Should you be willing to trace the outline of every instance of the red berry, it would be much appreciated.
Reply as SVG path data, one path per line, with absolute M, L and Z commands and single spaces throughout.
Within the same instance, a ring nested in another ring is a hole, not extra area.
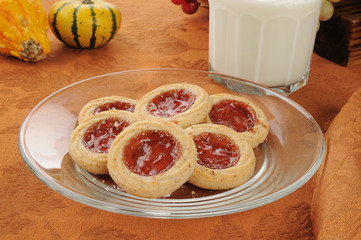
M 186 2 L 186 0 L 171 0 L 173 4 L 178 5 L 185 4 Z
M 181 6 L 184 13 L 189 14 L 194 14 L 198 9 L 198 7 L 199 5 L 197 0 L 186 0 L 186 3 L 182 4 Z

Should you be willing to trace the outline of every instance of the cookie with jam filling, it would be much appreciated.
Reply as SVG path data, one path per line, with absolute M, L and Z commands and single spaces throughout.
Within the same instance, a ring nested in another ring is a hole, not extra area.
M 237 187 L 245 183 L 252 177 L 255 167 L 255 156 L 253 150 L 248 143 L 233 130 L 222 125 L 208 124 L 198 124 L 185 129 L 192 137 L 197 149 L 197 163 L 193 172 L 188 181 L 192 184 L 205 189 L 216 190 L 225 190 Z
M 196 161 L 196 149 L 192 138 L 180 126 L 165 120 L 148 120 L 137 122 L 133 124 L 117 136 L 112 145 L 109 151 L 108 160 L 108 165 L 109 173 L 114 182 L 125 191 L 133 195 L 146 198 L 158 198 L 170 194 L 182 186 L 188 180 L 194 169 Z
M 196 85 L 185 83 L 181 83 L 177 84 L 170 84 L 159 87 L 149 92 L 139 99 L 134 112 L 136 116 L 137 120 L 153 119 L 164 119 L 179 125 L 184 128 L 204 121 L 209 110 L 208 93 L 202 88 Z
M 263 111 L 255 104 L 246 98 L 239 96 L 222 93 L 210 95 L 210 101 L 211 107 L 206 119 L 207 123 L 220 124 L 228 127 L 239 133 L 239 135 L 247 140 L 251 146 L 253 148 L 264 142 L 267 137 L 269 131 L 269 127 L 267 119 Z
M 130 126 L 135 120 L 133 113 L 127 111 L 113 110 L 108 111 L 97 114 L 89 118 L 85 121 L 79 124 L 72 132 L 69 143 L 69 153 L 74 162 L 75 162 L 82 168 L 89 172 L 96 174 L 108 174 L 107 161 L 107 157 L 109 149 L 113 141 L 119 133 L 120 133 L 126 128 Z
M 104 97 L 95 99 L 85 104 L 79 113 L 78 118 L 78 123 L 80 123 L 84 121 L 92 116 L 101 112 L 112 110 L 122 110 L 126 111 L 135 112 L 134 111 L 136 104 L 136 100 L 129 98 L 121 96 L 107 96 L 109 97 Z

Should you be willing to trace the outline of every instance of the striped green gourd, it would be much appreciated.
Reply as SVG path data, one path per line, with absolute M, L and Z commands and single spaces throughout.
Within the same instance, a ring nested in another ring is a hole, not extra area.
M 84 0 L 80 1 L 72 0 L 64 0 L 57 2 L 49 8 L 48 16 L 49 24 L 52 31 L 59 40 L 72 47 L 79 48 L 97 48 L 109 42 L 119 30 L 121 22 L 121 13 L 117 7 L 107 2 L 99 0 Z

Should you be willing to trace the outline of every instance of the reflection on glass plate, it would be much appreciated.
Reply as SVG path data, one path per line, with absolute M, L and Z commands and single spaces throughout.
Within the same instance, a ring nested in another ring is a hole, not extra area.
M 202 71 L 167 69 L 151 69 L 120 72 L 99 76 L 78 82 L 62 89 L 49 96 L 37 105 L 29 114 L 23 122 L 19 135 L 19 149 L 24 160 L 29 169 L 42 181 L 52 189 L 74 200 L 100 209 L 123 214 L 155 218 L 195 218 L 215 216 L 239 212 L 255 208 L 270 203 L 287 195 L 299 188 L 311 178 L 320 166 L 324 155 L 324 140 L 323 135 L 318 125 L 312 116 L 295 102 L 273 91 L 255 84 L 235 78 Z M 89 101 L 96 98 L 115 95 L 119 95 L 136 99 L 154 88 L 165 84 L 184 82 L 196 84 L 202 87 L 210 94 L 222 92 L 238 94 L 248 98 L 259 106 L 265 113 L 268 119 L 270 127 L 270 132 L 266 141 L 255 149 L 257 163 L 255 173 L 249 181 L 240 187 L 226 191 L 211 191 L 197 188 L 188 183 L 172 194 L 160 199 L 146 199 L 135 197 L 123 191 L 117 187 L 108 175 L 96 175 L 88 173 L 77 166 L 70 158 L 68 152 L 68 143 L 70 135 L 76 124 L 78 114 L 81 108 Z

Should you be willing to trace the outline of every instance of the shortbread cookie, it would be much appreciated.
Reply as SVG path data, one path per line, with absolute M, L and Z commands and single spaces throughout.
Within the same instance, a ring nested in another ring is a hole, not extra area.
M 194 171 L 188 181 L 194 185 L 202 188 L 214 190 L 225 190 L 237 187 L 243 184 L 250 179 L 254 171 L 255 165 L 255 156 L 253 150 L 248 143 L 242 138 L 240 138 L 238 133 L 231 129 L 222 125 L 208 124 L 201 124 L 197 125 L 193 125 L 185 130 L 193 137 L 197 150 L 197 163 Z
M 133 113 L 127 111 L 113 110 L 108 111 L 97 114 L 89 118 L 85 121 L 79 124 L 73 131 L 70 138 L 69 147 L 69 153 L 72 159 L 82 168 L 94 174 L 108 174 L 107 163 L 107 157 L 110 146 L 117 135 L 134 122 L 134 117 Z
M 211 108 L 206 118 L 208 123 L 219 124 L 224 125 L 238 132 L 240 136 L 246 138 L 252 148 L 256 147 L 258 145 L 263 142 L 267 138 L 269 127 L 267 119 L 263 111 L 257 106 L 254 103 L 243 97 L 224 93 L 218 93 L 210 96 L 210 100 Z
M 138 102 L 135 109 L 135 113 L 137 120 L 154 119 L 165 119 L 179 125 L 184 128 L 204 121 L 209 110 L 208 93 L 200 87 L 192 84 L 184 83 L 180 83 L 178 84 L 172 84 L 164 85 L 153 90 L 144 95 Z
M 134 123 L 117 136 L 110 149 L 108 157 L 108 164 L 109 174 L 117 185 L 130 194 L 141 197 L 150 198 L 158 198 L 172 193 L 184 184 L 193 172 L 197 155 L 195 145 L 190 135 L 183 130 L 180 126 L 165 120 L 147 120 Z
M 135 106 L 137 101 L 133 99 L 120 96 L 110 96 L 108 97 L 104 97 L 95 99 L 89 102 L 85 105 L 83 107 L 79 113 L 78 118 L 78 123 L 80 123 L 84 121 L 90 117 L 101 112 L 112 110 L 123 110 L 127 111 L 134 112 Z

